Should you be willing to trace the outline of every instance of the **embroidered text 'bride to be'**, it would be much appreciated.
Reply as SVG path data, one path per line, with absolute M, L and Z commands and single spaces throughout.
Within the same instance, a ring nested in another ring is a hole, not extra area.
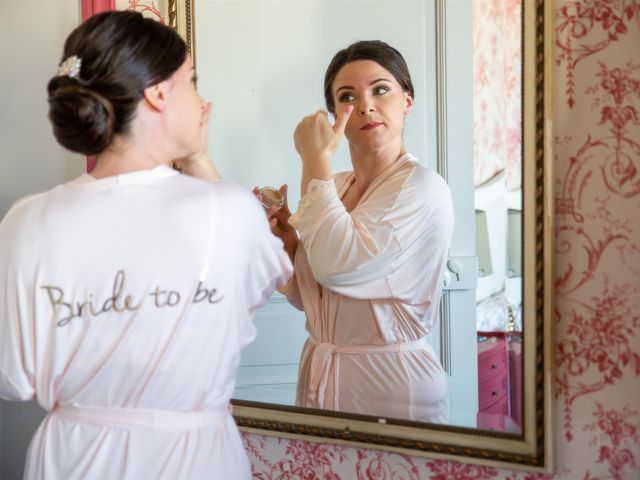
M 115 276 L 111 295 L 103 301 L 96 298 L 91 294 L 82 302 L 66 298 L 64 290 L 58 286 L 46 285 L 40 287 L 47 292 L 50 303 L 56 314 L 56 325 L 60 327 L 65 326 L 75 318 L 80 318 L 87 315 L 93 317 L 112 311 L 120 313 L 127 311 L 136 311 L 146 302 L 153 302 L 152 306 L 156 308 L 174 307 L 180 304 L 183 297 L 178 291 L 165 289 L 158 286 L 136 303 L 131 295 L 123 293 L 125 281 L 125 274 L 124 270 L 119 270 Z M 208 290 L 200 280 L 190 301 L 194 304 L 204 302 L 211 304 L 216 304 L 225 298 L 214 288 Z

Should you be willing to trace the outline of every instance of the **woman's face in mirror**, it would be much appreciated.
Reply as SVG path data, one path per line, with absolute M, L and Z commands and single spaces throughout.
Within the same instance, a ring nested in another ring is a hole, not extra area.
M 354 109 L 348 121 L 345 133 L 351 148 L 361 152 L 371 151 L 394 142 L 401 142 L 405 115 L 411 112 L 413 100 L 407 91 L 406 93 L 392 74 L 378 63 L 372 60 L 358 60 L 345 65 L 338 71 L 332 86 L 336 115 L 340 116 L 347 106 L 352 105 Z

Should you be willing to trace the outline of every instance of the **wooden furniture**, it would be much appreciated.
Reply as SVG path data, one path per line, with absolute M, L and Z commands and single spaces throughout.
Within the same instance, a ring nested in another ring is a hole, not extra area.
M 478 332 L 478 360 L 479 404 L 477 418 L 477 428 L 500 431 L 519 431 L 521 422 L 522 383 L 521 358 L 521 335 L 516 332 Z
M 509 391 L 509 374 L 506 338 L 499 336 L 491 336 L 479 335 L 478 352 L 478 380 L 479 390 L 477 422 L 478 420 L 478 428 L 503 431 L 502 417 L 508 415 L 510 398 Z

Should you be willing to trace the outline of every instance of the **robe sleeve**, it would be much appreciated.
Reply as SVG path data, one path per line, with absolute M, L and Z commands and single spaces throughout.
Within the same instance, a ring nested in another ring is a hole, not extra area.
M 284 249 L 282 241 L 271 232 L 265 213 L 257 200 L 251 199 L 246 211 L 250 219 L 251 231 L 250 235 L 251 243 L 249 247 L 249 260 L 247 272 L 247 302 L 252 312 L 263 305 L 278 287 L 285 286 L 292 274 L 292 266 L 288 255 Z
M 406 270 L 411 278 L 422 275 L 425 270 L 434 269 L 433 275 L 441 277 L 440 267 L 449 247 L 453 225 L 453 213 L 450 193 L 447 185 L 439 175 L 423 166 L 410 165 L 399 170 L 379 185 L 351 212 L 347 212 L 338 195 L 334 183 L 330 181 L 311 180 L 308 192 L 301 200 L 299 208 L 289 221 L 298 231 L 306 252 L 309 264 L 317 281 L 325 287 L 347 296 L 364 299 L 379 299 L 397 297 L 399 291 L 411 292 L 401 283 L 411 280 L 401 273 Z
M 302 311 L 304 310 L 301 295 L 300 288 L 298 284 L 296 275 L 294 274 L 287 283 L 283 286 L 277 289 L 280 293 L 286 297 L 288 302 L 298 310 Z
M 242 271 L 241 283 L 238 287 L 245 297 L 243 302 L 247 309 L 247 314 L 242 316 L 239 332 L 239 341 L 241 348 L 255 339 L 256 333 L 256 328 L 253 322 L 253 317 L 256 310 L 266 303 L 276 289 L 285 285 L 292 275 L 293 268 L 289 257 L 284 248 L 282 241 L 271 232 L 267 218 L 262 207 L 252 194 L 247 192 L 235 200 L 242 217 L 241 237 L 237 241 L 245 242 L 246 257 L 240 260 Z
M 23 281 L 23 277 L 18 268 L 21 255 L 20 250 L 29 246 L 21 245 L 21 241 L 29 241 L 17 234 L 19 227 L 19 214 L 12 209 L 0 223 L 0 398 L 7 400 L 29 400 L 34 397 L 35 391 L 34 371 L 35 357 L 34 347 L 35 343 L 32 319 L 26 292 L 27 287 Z

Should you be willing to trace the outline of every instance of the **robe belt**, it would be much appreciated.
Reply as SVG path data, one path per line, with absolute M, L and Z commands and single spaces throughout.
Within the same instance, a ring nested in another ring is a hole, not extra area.
M 334 396 L 333 401 L 329 405 L 325 405 L 325 393 L 329 378 L 329 374 L 336 354 L 370 354 L 404 352 L 430 348 L 425 336 L 415 341 L 391 345 L 363 345 L 343 347 L 339 347 L 335 344 L 318 342 L 310 336 L 309 340 L 312 345 L 309 386 L 308 396 L 311 401 L 317 401 L 320 408 L 338 409 L 338 390 L 334 383 Z M 334 382 L 337 382 L 337 375 L 338 367 L 337 363 L 334 369 Z
M 49 413 L 73 422 L 103 427 L 127 429 L 138 428 L 143 428 L 155 431 L 181 431 L 215 425 L 228 418 L 231 414 L 231 406 L 228 404 L 221 407 L 201 411 L 187 412 L 166 410 L 130 408 L 58 405 Z

